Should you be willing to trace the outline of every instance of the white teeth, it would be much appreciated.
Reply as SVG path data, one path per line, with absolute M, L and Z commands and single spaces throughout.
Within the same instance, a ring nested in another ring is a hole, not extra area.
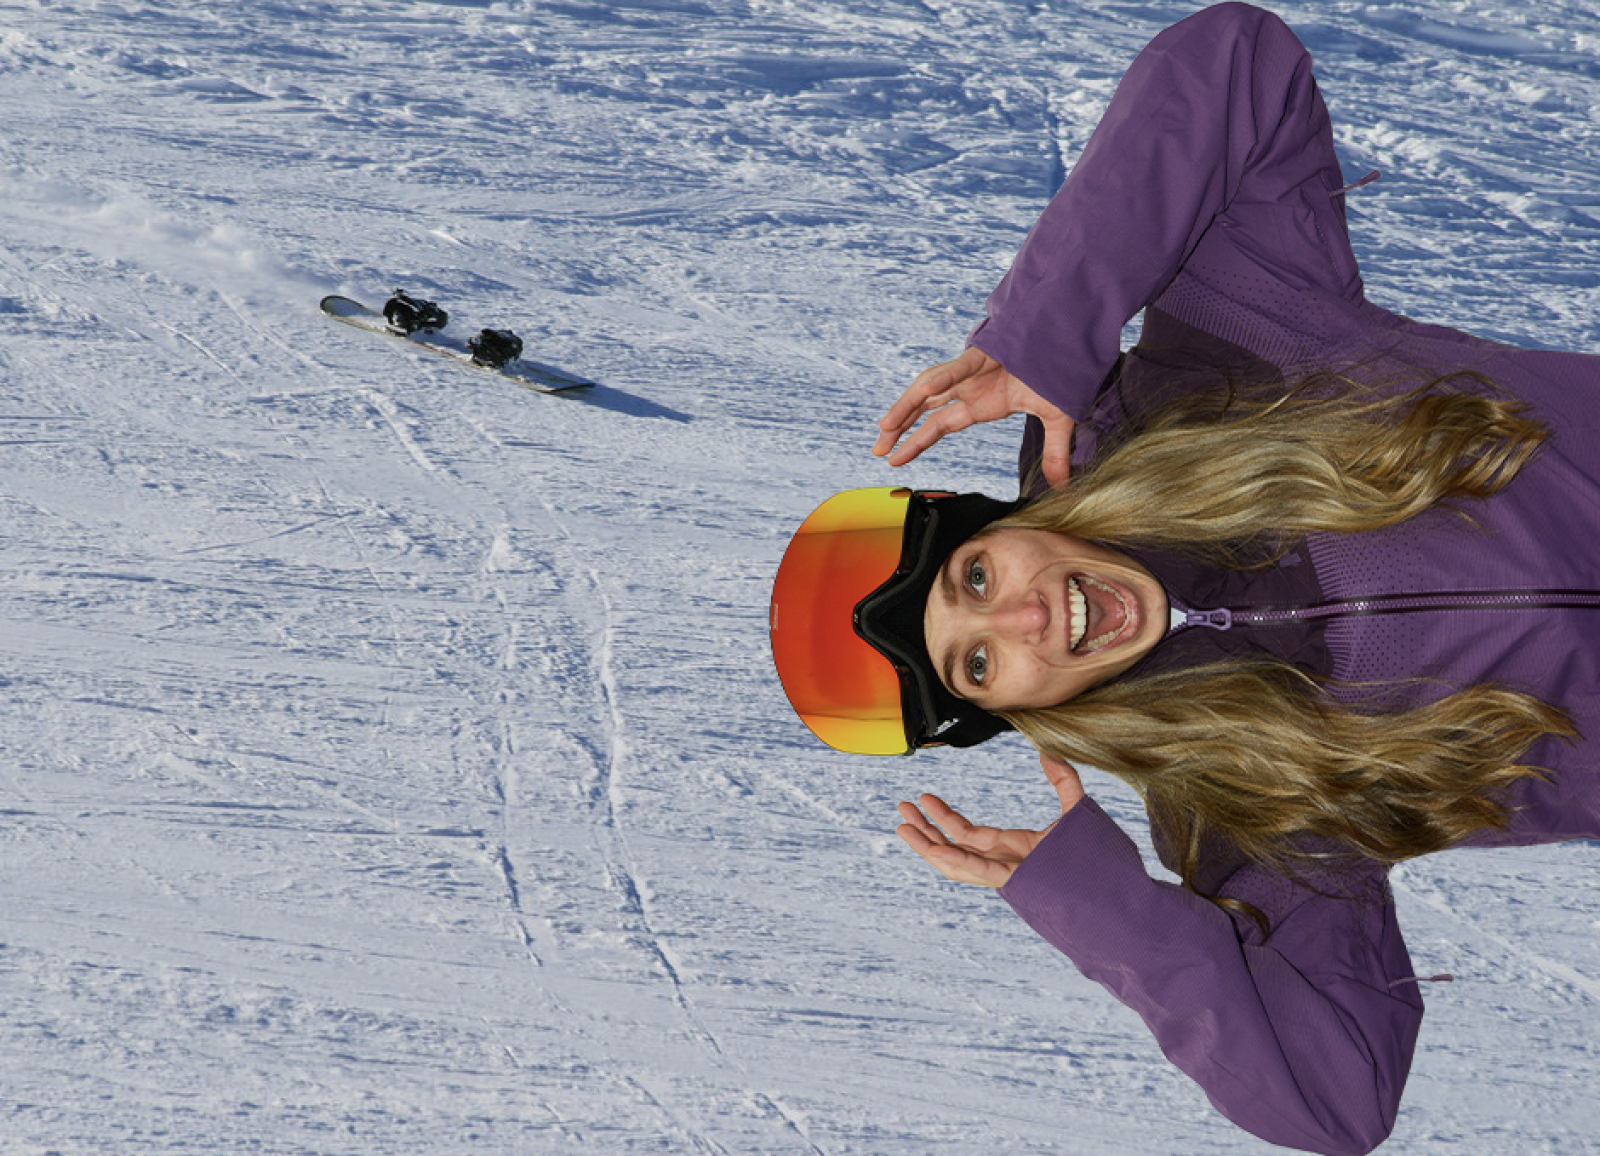
M 1068 578 L 1068 586 L 1070 621 L 1070 647 L 1075 650 L 1082 641 L 1087 629 L 1087 600 L 1081 591 L 1076 578 Z
M 1068 578 L 1069 605 L 1071 616 L 1071 649 L 1085 654 L 1094 652 L 1112 641 L 1127 624 L 1130 614 L 1130 609 L 1124 596 L 1114 588 L 1085 575 L 1084 580 L 1115 597 L 1122 611 L 1121 620 L 1118 624 L 1085 644 L 1082 639 L 1087 630 L 1087 599 L 1081 592 L 1077 578 Z

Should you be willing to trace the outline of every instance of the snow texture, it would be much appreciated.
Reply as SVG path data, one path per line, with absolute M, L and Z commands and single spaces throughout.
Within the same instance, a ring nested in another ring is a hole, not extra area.
M 0 880 L 0 1151 L 11 1154 L 663 1153 L 826 1156 L 1243 1154 L 1272 1151 L 1219 1118 L 1128 1013 L 1030 933 L 992 893 L 946 883 L 895 838 L 894 803 L 929 788 L 991 823 L 1044 826 L 1054 797 L 1020 740 L 906 760 L 849 759 L 818 747 L 791 714 L 769 664 L 765 600 L 787 534 L 828 492 L 893 480 L 1011 494 L 1015 425 L 964 434 L 898 474 L 867 454 L 876 418 L 917 370 L 953 354 L 1141 43 L 1194 6 L 1105 0 L 545 0 L 424 2 L 23 0 L 0 5 L 0 601 Z M 1315 52 L 1349 177 L 1385 173 L 1350 202 L 1371 296 L 1412 315 L 1531 345 L 1600 350 L 1600 17 L 1589 2 L 1315 0 L 1277 6 Z M 1600 1152 L 1600 846 L 1436 855 L 1396 872 L 1400 907 L 1419 973 L 1458 976 L 1435 986 L 1392 1155 Z M 547 398 L 329 323 L 315 305 L 329 291 L 377 302 L 395 285 L 438 299 L 466 323 L 516 327 L 535 357 L 600 381 L 583 397 Z M 1146 844 L 1137 802 L 1102 775 L 1089 788 Z

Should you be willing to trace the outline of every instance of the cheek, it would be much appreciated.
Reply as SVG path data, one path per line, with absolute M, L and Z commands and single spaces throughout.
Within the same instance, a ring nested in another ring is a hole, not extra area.
M 1054 667 L 1030 657 L 1020 663 L 1013 663 L 1003 686 L 996 685 L 996 699 L 1018 708 L 1039 708 L 1057 705 L 1074 697 L 1088 687 L 1090 681 L 1083 672 Z

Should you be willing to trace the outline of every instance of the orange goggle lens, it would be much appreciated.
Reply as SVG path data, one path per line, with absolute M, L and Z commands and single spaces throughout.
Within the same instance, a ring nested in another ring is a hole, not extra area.
M 892 664 L 853 630 L 853 612 L 857 603 L 893 575 L 900 561 L 904 526 L 912 491 L 901 486 L 850 490 L 830 498 L 806 519 L 787 548 L 774 584 L 770 613 L 771 642 L 778 673 L 791 704 L 810 730 L 828 746 L 850 753 L 881 755 L 907 754 L 910 750 L 902 708 L 900 682 Z

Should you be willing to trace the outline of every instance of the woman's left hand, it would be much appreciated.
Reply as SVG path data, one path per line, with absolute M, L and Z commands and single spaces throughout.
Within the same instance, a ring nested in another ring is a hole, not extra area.
M 1038 831 L 1026 829 L 1004 829 L 974 825 L 934 794 L 923 794 L 918 798 L 926 814 L 911 802 L 901 802 L 896 810 L 903 820 L 896 833 L 915 851 L 950 880 L 998 888 L 1006 885 L 1015 869 L 1055 825 Z M 1072 766 L 1041 753 L 1039 761 L 1061 800 L 1063 815 L 1085 796 L 1080 777 Z
M 1026 413 L 1038 418 L 1044 429 L 1043 454 L 1040 465 L 1046 481 L 1056 490 L 1067 487 L 1074 418 L 1040 395 L 975 345 L 952 360 L 922 372 L 881 419 L 872 454 L 887 457 L 891 466 L 905 465 L 947 435 L 977 424 Z

